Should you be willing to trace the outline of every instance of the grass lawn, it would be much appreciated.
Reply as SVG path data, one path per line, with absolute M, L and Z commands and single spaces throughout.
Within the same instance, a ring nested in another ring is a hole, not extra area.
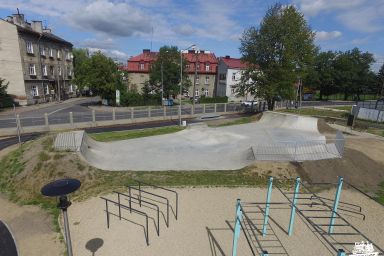
M 98 141 L 104 142 L 122 140 L 152 136 L 173 133 L 180 131 L 186 128 L 178 126 L 177 126 L 167 126 L 169 127 L 151 128 L 139 130 L 135 130 L 121 131 L 111 132 L 95 133 L 89 134 L 90 137 Z
M 326 117 L 343 118 L 343 119 L 347 118 L 348 113 L 343 112 L 339 112 L 330 110 L 319 109 L 313 108 L 301 108 L 299 109 L 284 109 L 278 110 L 278 112 L 282 112 L 295 114 L 300 115 L 306 115 L 318 117 Z
M 327 108 L 333 109 L 342 110 L 350 112 L 352 108 L 352 106 L 331 106 L 333 107 L 329 107 Z

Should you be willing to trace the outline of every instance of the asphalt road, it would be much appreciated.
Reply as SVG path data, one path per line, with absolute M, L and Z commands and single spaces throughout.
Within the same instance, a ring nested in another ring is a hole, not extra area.
M 157 121 L 148 122 L 140 123 L 135 123 L 131 124 L 119 125 L 100 127 L 94 127 L 83 129 L 88 133 L 96 133 L 113 131 L 134 130 L 149 128 L 163 127 L 168 126 L 179 125 L 179 119 L 173 119 L 175 120 Z M 18 136 L 13 136 L 0 140 L 0 150 L 10 146 L 18 143 Z M 31 134 L 25 134 L 21 135 L 21 142 L 23 143 L 28 141 L 33 140 L 44 134 L 45 133 L 33 133 Z M 231 119 L 251 115 L 246 113 L 247 114 L 242 114 L 224 115 L 219 118 L 223 119 Z M 197 123 L 202 122 L 207 120 L 205 119 L 194 118 L 192 119 L 187 119 L 187 123 Z

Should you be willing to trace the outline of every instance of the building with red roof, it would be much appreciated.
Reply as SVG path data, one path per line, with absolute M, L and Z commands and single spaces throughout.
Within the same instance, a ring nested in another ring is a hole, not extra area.
M 196 84 L 195 95 L 198 96 L 204 95 L 211 98 L 215 93 L 215 81 L 217 72 L 218 60 L 215 55 L 215 54 L 208 51 L 201 50 L 196 52 L 193 50 L 183 51 L 183 56 L 187 63 L 186 65 L 188 76 L 193 85 L 195 80 L 195 72 L 196 74 Z M 142 53 L 136 56 L 129 58 L 127 64 L 123 69 L 129 72 L 129 89 L 134 89 L 141 92 L 141 89 L 149 79 L 151 64 L 156 61 L 159 52 L 153 52 L 148 49 L 144 49 Z M 192 96 L 193 89 L 192 85 L 184 96 Z
M 236 94 L 236 86 L 241 80 L 243 73 L 249 65 L 238 58 L 232 58 L 229 56 L 219 57 L 218 69 L 216 81 L 216 96 L 227 96 L 230 101 L 235 101 L 248 100 L 254 98 L 250 95 L 240 96 Z

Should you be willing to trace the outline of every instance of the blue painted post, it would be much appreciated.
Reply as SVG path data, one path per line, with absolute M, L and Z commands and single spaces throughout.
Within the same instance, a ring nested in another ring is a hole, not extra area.
M 292 206 L 291 210 L 290 221 L 288 229 L 288 235 L 291 236 L 293 231 L 294 218 L 295 218 L 296 207 L 297 199 L 299 191 L 300 185 L 300 177 L 297 177 L 296 179 L 295 190 L 293 195 Z
M 269 255 L 267 251 L 262 251 L 262 255 L 260 256 L 268 256 Z
M 242 219 L 241 200 L 239 199 L 237 199 L 236 208 L 236 215 L 234 231 L 233 238 L 233 245 L 232 256 L 236 256 L 237 254 L 237 244 L 241 229 L 241 225 L 240 222 Z
M 339 249 L 337 255 L 338 256 L 346 256 L 346 254 L 344 250 L 343 249 Z
M 265 234 L 266 235 L 268 223 L 269 212 L 270 204 L 271 195 L 273 182 L 273 177 L 269 177 L 268 191 L 267 192 L 266 205 L 264 219 L 262 234 L 264 238 Z
M 340 196 L 342 189 L 343 181 L 343 177 L 339 177 L 338 181 L 338 185 L 333 206 L 332 214 L 329 226 L 328 232 L 330 235 L 333 231 L 334 224 L 336 215 L 337 214 L 338 206 L 340 198 Z

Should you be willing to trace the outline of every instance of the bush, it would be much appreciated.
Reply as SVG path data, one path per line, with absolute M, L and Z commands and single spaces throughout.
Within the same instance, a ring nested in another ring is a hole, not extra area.
M 122 92 L 120 99 L 120 102 L 121 106 L 136 106 L 155 105 L 160 105 L 161 101 L 160 99 L 160 95 L 156 94 L 152 95 L 142 95 L 137 92 L 131 91 L 127 91 L 129 92 Z
M 219 97 L 213 97 L 211 98 L 203 96 L 200 99 L 200 103 L 228 103 L 228 98 L 227 96 Z
M 0 108 L 5 108 L 14 106 L 13 105 L 13 104 L 17 105 L 13 100 L 13 99 L 10 95 L 6 95 L 4 96 L 0 96 Z

